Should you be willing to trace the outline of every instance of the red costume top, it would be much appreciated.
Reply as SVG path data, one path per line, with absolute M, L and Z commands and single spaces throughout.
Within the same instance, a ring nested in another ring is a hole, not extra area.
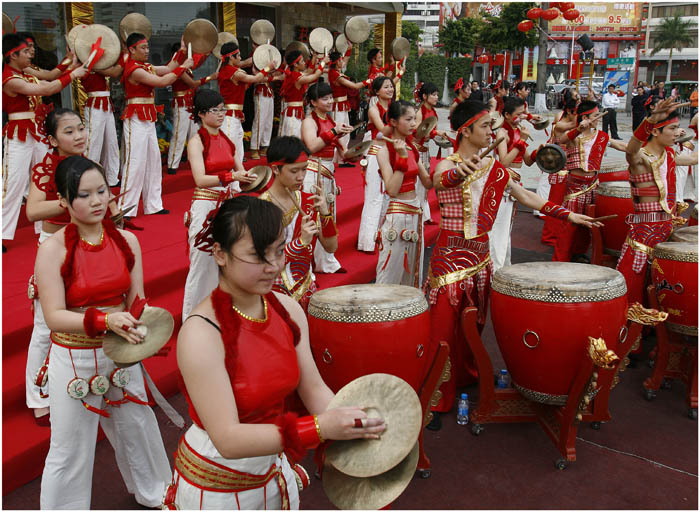
M 387 110 L 381 104 L 380 102 L 376 102 L 376 107 L 378 110 L 380 117 L 386 126 L 387 122 L 386 116 Z M 372 139 L 376 139 L 377 135 L 379 131 L 378 127 L 375 126 L 373 122 L 370 121 L 368 124 L 368 128 L 371 133 Z
M 596 130 L 596 133 L 581 134 L 576 137 L 572 143 L 567 146 L 567 164 L 565 169 L 569 170 L 576 169 L 581 169 L 587 172 L 596 172 L 600 170 L 602 161 L 609 139 L 609 135 L 601 130 Z
M 6 94 L 4 86 L 10 79 L 20 79 L 30 83 L 39 83 L 38 79 L 15 69 L 9 65 L 5 65 L 2 75 L 2 83 L 3 87 L 2 96 L 2 109 L 11 118 L 3 128 L 3 136 L 7 136 L 9 140 L 17 137 L 20 141 L 24 142 L 28 133 L 37 141 L 41 140 L 34 117 L 29 115 L 34 113 L 40 101 L 40 97 L 18 94 L 13 97 Z M 27 118 L 23 119 L 12 119 L 13 114 L 20 116 L 27 112 Z
M 241 68 L 228 64 L 221 67 L 218 77 L 219 89 L 227 108 L 226 116 L 234 116 L 242 121 L 244 120 L 243 105 L 244 104 L 245 92 L 248 86 L 248 83 L 234 83 L 234 75 Z
M 507 152 L 510 152 L 514 147 L 521 139 L 521 134 L 520 129 L 512 126 L 509 122 L 506 121 L 502 124 L 507 133 L 508 139 Z M 512 163 L 523 163 L 523 156 L 525 153 L 526 149 L 520 149 Z
M 665 147 L 665 152 L 658 158 L 642 147 L 642 151 L 650 162 L 652 171 L 641 175 L 630 175 L 631 191 L 636 212 L 642 212 L 663 211 L 672 215 L 676 200 L 676 177 L 675 150 L 671 147 Z M 637 199 L 642 196 L 658 196 L 659 202 L 641 202 Z M 641 188 L 637 184 L 653 181 L 653 185 Z
M 333 68 L 328 71 L 328 78 L 332 91 L 334 102 L 333 110 L 342 112 L 350 110 L 348 99 L 349 88 L 337 82 L 341 78 L 349 78 L 335 68 Z
M 205 174 L 210 175 L 215 175 L 223 171 L 228 171 L 233 169 L 235 164 L 235 146 L 225 134 L 223 131 L 219 131 L 218 135 L 211 135 L 204 127 L 200 127 L 198 133 L 203 145 L 203 156 L 205 168 Z
M 420 157 L 418 151 L 412 143 L 407 140 L 407 145 L 408 155 L 406 159 L 406 166 L 400 165 L 400 160 L 392 143 L 385 144 L 389 154 L 390 162 L 392 167 L 395 171 L 399 170 L 404 173 L 403 181 L 399 190 L 399 193 L 414 191 L 417 178 L 419 174 L 418 163 Z
M 141 83 L 134 84 L 128 80 L 131 74 L 137 69 L 142 69 L 147 72 L 155 75 L 156 73 L 153 67 L 150 63 L 142 62 L 129 58 L 125 65 L 121 80 L 123 84 L 127 101 L 127 105 L 121 118 L 126 119 L 131 118 L 135 113 L 141 121 L 150 121 L 155 122 L 157 119 L 157 111 L 154 102 L 154 87 Z
M 76 225 L 71 223 L 65 229 L 64 233 L 67 252 L 65 260 L 61 268 L 61 273 L 65 286 L 65 300 L 67 308 L 73 308 L 93 306 L 114 306 L 123 303 L 131 285 L 130 272 L 134 264 L 134 256 L 125 239 L 110 220 L 103 220 L 103 238 L 98 245 L 89 244 L 80 237 Z
M 308 86 L 307 84 L 302 85 L 301 88 L 296 88 L 295 83 L 302 77 L 302 73 L 298 71 L 293 71 L 286 74 L 280 90 L 280 94 L 282 98 L 287 104 L 284 114 L 288 117 L 295 117 L 302 120 L 304 116 L 304 111 L 303 102 Z
M 377 67 L 372 64 L 370 64 L 368 74 L 368 79 L 373 80 L 380 75 L 385 73 L 386 69 L 387 69 L 388 65 L 383 67 Z
M 67 157 L 61 156 L 56 153 L 48 152 L 41 163 L 36 164 L 32 170 L 31 177 L 33 182 L 38 189 L 45 193 L 45 198 L 47 201 L 58 200 L 58 195 L 55 180 L 55 172 L 57 165 Z M 66 208 L 60 215 L 47 219 L 43 219 L 44 222 L 60 225 L 66 225 L 70 223 L 71 219 L 70 214 Z
M 211 294 L 217 321 L 221 327 L 221 334 L 225 352 L 225 366 L 229 376 L 236 404 L 239 422 L 251 424 L 273 423 L 278 416 L 284 413 L 285 398 L 295 390 L 298 385 L 300 376 L 295 347 L 298 342 L 298 329 L 276 297 L 271 293 L 263 297 L 266 304 L 266 318 L 262 321 L 255 321 L 244 318 L 234 311 L 231 296 L 217 287 Z M 185 396 L 189 405 L 189 414 L 195 424 L 204 429 L 186 389 Z M 210 392 L 217 393 L 217 389 Z
M 274 95 L 273 91 L 268 82 L 262 82 L 264 83 L 259 83 L 255 85 L 254 93 L 257 95 L 261 95 L 267 97 L 273 97 Z
M 335 121 L 327 115 L 325 118 L 321 118 L 315 111 L 312 111 L 311 116 L 315 122 L 317 128 L 316 133 L 319 135 L 335 127 Z M 320 150 L 313 154 L 314 157 L 325 159 L 333 159 L 335 148 L 338 143 L 330 143 L 332 144 L 327 144 Z
M 109 82 L 106 77 L 96 72 L 91 72 L 81 78 L 81 82 L 88 96 L 86 107 L 98 109 L 108 112 L 113 111 L 113 106 L 111 102 Z
M 172 85 L 173 96 L 172 107 L 177 108 L 184 107 L 190 109 L 193 105 L 193 100 L 194 90 L 189 87 L 180 77 Z M 187 70 L 184 72 L 189 74 L 190 78 L 194 78 L 191 70 Z

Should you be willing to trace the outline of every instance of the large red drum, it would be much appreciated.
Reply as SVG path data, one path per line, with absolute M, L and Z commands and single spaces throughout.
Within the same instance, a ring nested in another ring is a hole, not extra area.
M 328 386 L 335 392 L 355 378 L 372 373 L 388 373 L 404 379 L 416 390 L 421 385 L 429 352 L 430 326 L 427 301 L 421 291 L 410 286 L 377 284 L 360 284 L 343 286 L 321 290 L 311 296 L 308 308 L 309 337 L 312 352 L 321 375 Z
M 530 262 L 504 267 L 496 272 L 493 279 L 490 301 L 493 324 L 498 344 L 515 388 L 531 400 L 552 405 L 564 405 L 577 371 L 586 356 L 590 337 L 604 339 L 608 349 L 616 350 L 619 343 L 624 343 L 627 336 L 627 289 L 623 275 L 618 271 L 605 267 L 565 262 Z
M 664 242 L 658 244 L 654 247 L 651 274 L 652 281 L 655 286 L 659 308 L 669 314 L 665 324 L 668 329 L 680 333 L 694 336 L 698 336 L 698 242 Z
M 600 183 L 597 189 L 596 203 L 595 207 L 596 217 L 601 217 L 616 214 L 616 218 L 604 221 L 603 226 L 600 230 L 603 242 L 603 247 L 605 252 L 614 256 L 619 257 L 621 249 L 629 230 L 629 226 L 626 222 L 626 217 L 634 212 L 634 205 L 631 196 L 630 185 L 628 181 L 611 181 Z
M 698 224 L 698 205 L 696 204 L 693 209 L 690 216 L 688 223 L 689 226 L 697 226 Z
M 600 183 L 619 181 L 628 181 L 629 175 L 628 164 L 625 162 L 617 162 L 619 163 L 603 164 L 598 172 L 598 179 Z
M 674 230 L 670 237 L 668 241 L 671 242 L 681 242 L 698 243 L 698 226 L 697 225 L 693 226 L 688 226 L 680 227 Z

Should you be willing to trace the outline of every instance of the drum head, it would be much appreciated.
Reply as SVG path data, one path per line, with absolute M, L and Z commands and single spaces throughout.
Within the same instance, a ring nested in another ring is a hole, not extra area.
M 627 198 L 631 198 L 631 189 L 629 181 L 613 181 L 609 182 L 603 182 L 598 185 L 597 194 L 603 196 L 608 197 Z
M 98 70 L 106 69 L 114 65 L 119 59 L 121 52 L 121 47 L 119 39 L 116 33 L 107 26 L 99 24 L 94 24 L 86 27 L 86 29 L 79 32 L 75 40 L 75 54 L 81 62 L 86 63 L 89 58 L 93 44 L 101 37 L 100 47 L 105 51 L 102 57 L 93 65 L 93 69 Z
M 79 32 L 83 32 L 89 26 L 85 24 L 80 24 L 73 27 L 68 33 L 66 37 L 68 44 L 69 48 L 73 51 L 75 51 L 75 42 Z M 84 62 L 86 61 L 81 61 Z
M 308 47 L 305 43 L 298 41 L 292 41 L 286 48 L 285 53 L 291 52 L 296 50 L 301 51 L 303 58 L 308 61 L 311 57 L 311 53 Z
M 392 41 L 391 45 L 391 49 L 392 55 L 395 60 L 399 61 L 407 57 L 410 53 L 410 43 L 407 38 L 402 37 L 398 37 Z
M 274 40 L 275 32 L 275 27 L 271 22 L 265 19 L 259 19 L 252 24 L 250 30 L 250 36 L 254 43 L 258 45 L 270 44 Z
M 491 127 L 493 131 L 495 131 L 499 129 L 503 126 L 504 120 L 504 118 L 499 112 L 495 111 L 490 113 L 491 119 L 492 117 Z
M 679 242 L 698 243 L 698 225 L 695 226 L 689 226 L 681 227 L 673 231 L 673 232 L 669 240 L 671 242 Z
M 221 47 L 225 44 L 229 42 L 233 42 L 237 45 L 239 44 L 236 36 L 228 32 L 219 32 L 217 38 L 217 43 L 212 52 L 218 59 L 221 59 Z
M 529 262 L 503 267 L 494 274 L 492 285 L 493 290 L 504 295 L 543 302 L 555 302 L 568 303 L 608 301 L 625 295 L 627 290 L 623 275 L 616 270 L 600 266 L 566 262 Z
M 277 48 L 267 43 L 256 48 L 253 54 L 253 63 L 258 70 L 262 70 L 266 68 L 270 70 L 278 69 L 281 64 L 281 54 Z
M 5 34 L 14 33 L 15 29 L 14 24 L 12 20 L 7 14 L 3 13 L 2 14 L 2 29 L 3 35 Z
M 413 287 L 401 285 L 377 284 L 358 284 L 341 286 L 318 291 L 311 296 L 308 308 L 308 314 L 317 318 L 340 322 L 355 323 L 369 323 L 387 321 L 393 321 L 416 316 L 425 312 L 428 308 L 427 301 L 421 291 Z
M 269 166 L 259 165 L 253 167 L 247 171 L 249 175 L 256 175 L 256 180 L 250 184 L 242 184 L 240 189 L 244 192 L 255 192 L 264 188 L 270 181 L 273 175 L 272 169 Z
M 208 54 L 215 48 L 218 42 L 218 31 L 215 25 L 209 20 L 200 18 L 190 21 L 187 25 L 183 34 L 183 38 L 185 45 L 192 44 L 192 53 L 203 54 Z
M 551 174 L 555 173 L 563 169 L 566 163 L 566 153 L 560 146 L 553 144 L 547 144 L 539 150 L 537 151 L 536 162 L 538 166 L 543 172 Z
M 368 22 L 364 17 L 356 16 L 349 19 L 345 24 L 344 31 L 347 40 L 354 44 L 360 44 L 366 41 L 370 37 L 371 28 Z
M 309 46 L 317 53 L 322 54 L 326 54 L 330 52 L 333 46 L 333 37 L 331 33 L 328 29 L 322 27 L 314 28 L 309 35 Z
M 152 26 L 150 21 L 144 14 L 133 12 L 124 16 L 119 23 L 119 34 L 123 41 L 125 41 L 131 33 L 140 33 L 144 35 L 148 41 L 150 40 L 152 33 Z
M 345 55 L 349 47 L 347 39 L 345 35 L 341 33 L 336 37 L 335 44 L 335 48 L 341 55 Z
M 653 256 L 655 258 L 677 261 L 694 263 L 698 263 L 698 246 L 697 242 L 664 242 L 658 244 L 654 247 Z

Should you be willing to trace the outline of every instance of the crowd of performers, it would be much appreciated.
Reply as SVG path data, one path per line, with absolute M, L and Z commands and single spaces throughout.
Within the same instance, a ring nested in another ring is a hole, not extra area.
M 543 120 L 527 111 L 528 86 L 498 83 L 488 104 L 470 98 L 473 87 L 459 80 L 449 114 L 450 132 L 435 130 L 419 141 L 415 132 L 421 121 L 436 114 L 437 88 L 428 82 L 416 89 L 416 104 L 396 99 L 395 87 L 403 71 L 395 63 L 383 69 L 380 50 L 369 51 L 370 73 L 364 82 L 354 82 L 343 74 L 350 52 L 305 60 L 299 50 L 286 53 L 284 70 L 246 70 L 236 43 L 223 44 L 219 71 L 196 81 L 191 72 L 207 58 L 177 49 L 166 67 L 148 64 L 149 43 L 143 34 L 130 34 L 120 62 L 104 71 L 90 72 L 72 55 L 50 72 L 33 67 L 34 40 L 24 33 L 3 36 L 3 109 L 9 119 L 3 130 L 3 238 L 12 240 L 26 189 L 28 220 L 41 223 L 33 289 L 34 324 L 26 370 L 26 399 L 39 424 L 51 427 L 51 441 L 41 485 L 41 508 L 89 508 L 97 426 L 101 425 L 113 447 L 127 488 L 141 505 L 186 508 L 297 508 L 299 495 L 296 480 L 309 481 L 298 462 L 305 452 L 327 440 L 377 437 L 385 427 L 382 419 L 370 419 L 359 407 L 325 410 L 333 394 L 322 380 L 311 355 L 305 309 L 317 286 L 314 272 L 344 272 L 334 254 L 340 237 L 358 237 L 357 251 L 377 252 L 376 282 L 424 288 L 431 308 L 431 342 L 448 341 L 453 371 L 434 410 L 442 413 L 453 408 L 457 388 L 473 382 L 478 374 L 457 320 L 465 306 L 477 307 L 479 329 L 484 327 L 492 273 L 509 263 L 515 201 L 547 216 L 542 241 L 555 246 L 554 260 L 574 261 L 587 251 L 594 220 L 583 213 L 594 200 L 598 173 L 607 146 L 626 153 L 635 208 L 617 267 L 627 280 L 629 301 L 640 301 L 653 246 L 669 237 L 677 211 L 676 166 L 697 165 L 697 153 L 679 155 L 673 145 L 681 130 L 673 99 L 647 104 L 648 115 L 628 142 L 611 141 L 597 126 L 601 117 L 596 102 L 568 94 L 553 126 L 550 141 L 566 150 L 567 168 L 543 179 L 546 198 L 522 187 L 517 170 L 534 162 L 539 148 L 528 147 L 525 123 Z M 142 197 L 144 215 L 166 213 L 161 200 L 162 167 L 155 130 L 154 88 L 173 85 L 176 127 L 167 160 L 168 169 L 177 169 L 185 146 L 195 186 L 186 224 L 190 263 L 176 353 L 193 424 L 181 438 L 171 471 L 154 414 L 148 405 L 141 365 L 119 368 L 101 350 L 107 330 L 138 344 L 144 336 L 136 329 L 146 296 L 138 237 L 108 219 L 122 211 L 126 227 L 137 228 L 131 221 Z M 369 88 L 368 152 L 363 161 L 364 204 L 358 233 L 339 233 L 335 222 L 338 194 L 334 168 L 344 160 L 349 137 L 348 89 Z M 247 87 L 255 87 L 252 155 L 266 158 L 274 176 L 269 187 L 256 195 L 241 192 L 256 179 L 243 168 L 243 100 Z M 83 117 L 68 109 L 47 109 L 41 100 L 80 78 L 89 95 Z M 424 277 L 424 225 L 430 218 L 426 192 L 434 188 L 438 198 L 441 228 Z M 126 96 L 121 154 L 117 142 L 107 77 L 120 79 Z M 280 80 L 283 104 L 279 136 L 272 138 L 273 80 Z M 431 164 L 429 145 L 436 135 L 453 141 L 449 155 Z M 287 410 L 284 399 L 296 391 L 310 415 L 300 417 Z M 494 133 L 492 111 L 503 115 L 503 126 Z M 219 91 L 199 86 L 217 80 Z M 483 151 L 499 139 L 493 154 Z M 110 191 L 120 181 L 120 194 Z

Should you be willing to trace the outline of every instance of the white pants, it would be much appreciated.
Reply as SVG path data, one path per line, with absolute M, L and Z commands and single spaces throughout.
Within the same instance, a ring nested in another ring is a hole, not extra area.
M 697 166 L 691 166 L 691 170 L 689 175 L 688 168 L 690 166 L 683 165 L 684 166 L 676 165 L 676 193 L 677 201 L 684 201 L 687 199 L 697 202 L 698 197 L 697 190 L 698 189 Z M 677 154 L 692 154 L 692 151 L 684 147 Z
M 361 217 L 358 235 L 358 250 L 367 251 L 374 251 L 376 242 L 378 228 L 381 217 L 383 203 L 388 197 L 384 192 L 384 186 L 383 181 L 379 173 L 379 166 L 375 155 L 367 155 L 366 158 L 368 163 L 365 174 L 364 201 Z
M 510 197 L 510 194 L 504 192 L 504 196 L 501 200 L 495 221 L 489 234 L 489 241 L 491 257 L 493 264 L 493 272 L 507 265 L 511 265 L 511 235 L 513 220 L 515 211 L 514 207 L 515 203 Z
M 549 199 L 550 186 L 549 179 L 549 174 L 541 172 L 539 177 L 538 184 L 536 190 L 537 195 L 538 195 L 546 201 Z M 540 216 L 544 216 L 537 210 L 533 210 L 533 215 Z
M 333 111 L 332 117 L 336 124 L 336 128 L 338 128 L 344 124 L 349 125 L 349 115 L 348 111 Z M 343 156 L 339 148 L 336 148 L 335 153 L 334 161 L 339 162 L 339 163 L 343 161 Z M 350 134 L 346 134 L 339 139 L 342 144 L 347 148 L 350 140 Z
M 204 491 L 187 482 L 184 478 L 180 478 L 178 473 L 174 472 L 173 478 L 177 483 L 177 491 L 175 501 L 176 506 L 181 510 L 198 510 L 202 509 L 217 510 L 280 510 L 282 502 L 276 478 L 272 478 L 264 487 L 238 492 L 218 492 Z M 206 432 L 193 424 L 185 434 L 185 439 L 192 449 L 202 456 L 218 464 L 241 472 L 258 475 L 264 475 L 273 464 L 281 466 L 287 489 L 291 510 L 299 509 L 299 493 L 293 470 L 285 456 L 272 455 L 237 459 L 226 459 L 219 454 Z
M 154 214 L 163 209 L 162 198 L 162 163 L 156 135 L 155 123 L 151 121 L 142 121 L 135 115 L 123 121 L 123 146 L 124 150 L 123 159 L 121 193 L 127 192 L 120 200 L 120 209 L 136 206 L 127 215 L 136 217 L 139 199 L 143 195 L 143 202 L 144 214 Z
M 187 141 L 197 132 L 198 128 L 192 117 L 187 107 L 178 107 L 174 109 L 173 130 L 169 146 L 167 165 L 168 169 L 176 169 L 179 167 L 182 155 Z
M 315 247 L 314 253 L 315 271 L 325 273 L 335 273 L 341 266 L 334 254 L 326 252 L 321 243 L 319 241 Z M 335 179 L 330 179 L 322 175 L 320 180 L 323 190 L 324 197 L 328 198 L 330 193 L 336 201 L 336 184 Z M 307 170 L 304 180 L 303 187 L 303 191 L 309 193 L 315 192 L 313 188 L 317 182 L 317 173 Z M 319 162 L 333 173 L 334 167 L 332 160 L 322 160 Z M 327 204 L 333 215 L 334 221 L 336 217 L 336 204 Z
M 182 314 L 183 323 L 191 311 L 215 289 L 218 284 L 218 267 L 211 252 L 204 252 L 194 246 L 194 240 L 201 229 L 208 213 L 215 208 L 217 202 L 208 200 L 194 200 L 191 205 L 190 210 L 191 220 L 188 229 L 189 258 L 190 264 L 185 286 Z M 223 187 L 212 187 L 213 190 L 223 190 Z
M 84 117 L 85 125 L 88 135 L 88 144 L 86 154 L 90 160 L 100 163 L 105 170 L 108 184 L 113 187 L 118 181 L 120 162 L 119 146 L 116 129 L 114 115 L 112 111 L 105 111 L 99 108 L 86 107 L 84 110 Z
M 302 120 L 295 117 L 289 117 L 283 114 L 281 123 L 282 123 L 280 130 L 279 136 L 293 136 L 301 139 L 301 130 Z
M 244 159 L 244 147 L 243 140 L 244 134 L 241 122 L 242 121 L 234 116 L 225 116 L 225 120 L 221 128 L 229 139 L 234 143 L 236 154 L 242 163 Z
M 252 124 L 251 143 L 251 150 L 257 150 L 261 148 L 268 147 L 270 143 L 272 133 L 274 113 L 274 98 L 260 94 L 254 95 L 255 103 L 255 118 Z
M 146 507 L 154 508 L 160 505 L 166 485 L 171 475 L 169 464 L 155 415 L 150 407 L 128 402 L 118 407 L 105 406 L 103 397 L 90 394 L 83 400 L 95 408 L 106 408 L 111 418 L 103 417 L 86 409 L 80 401 L 70 397 L 66 391 L 68 382 L 77 375 L 88 380 L 95 374 L 96 358 L 98 374 L 108 377 L 116 365 L 104 353 L 102 349 L 71 350 L 54 343 L 51 349 L 49 371 L 49 388 L 51 415 L 51 441 L 42 476 L 40 503 L 41 509 L 90 509 L 93 471 L 98 422 L 114 448 L 117 463 L 129 493 L 135 494 L 136 501 Z M 130 382 L 126 388 L 129 394 L 142 400 L 147 400 L 143 374 L 139 365 L 129 366 Z M 106 395 L 111 400 L 122 399 L 122 391 L 117 388 L 110 388 Z
M 431 220 L 431 213 L 428 199 L 427 198 L 429 192 L 422 183 L 419 177 L 417 177 L 415 190 L 417 196 L 421 201 L 420 205 L 423 211 L 422 220 L 424 222 Z M 421 161 L 429 175 L 430 173 L 430 150 L 420 153 Z M 427 144 L 429 145 L 429 140 Z
M 7 240 L 12 240 L 15 234 L 23 198 L 28 189 L 31 171 L 34 166 L 42 161 L 49 149 L 46 145 L 34 139 L 28 132 L 24 143 L 17 138 L 9 139 L 3 136 L 2 181 L 2 239 Z
M 419 214 L 392 213 L 386 214 L 381 228 L 382 246 L 380 250 L 376 270 L 376 284 L 398 284 L 416 287 L 420 287 L 422 283 L 422 276 L 424 245 L 422 222 Z M 418 242 L 404 241 L 400 235 L 403 230 L 417 231 L 421 236 Z M 416 198 L 411 200 L 401 199 L 390 199 L 389 203 L 396 201 L 416 207 L 420 206 L 420 200 Z M 387 238 L 387 233 L 392 229 L 398 234 L 395 240 L 390 242 Z M 408 273 L 405 267 L 405 261 L 407 263 Z

